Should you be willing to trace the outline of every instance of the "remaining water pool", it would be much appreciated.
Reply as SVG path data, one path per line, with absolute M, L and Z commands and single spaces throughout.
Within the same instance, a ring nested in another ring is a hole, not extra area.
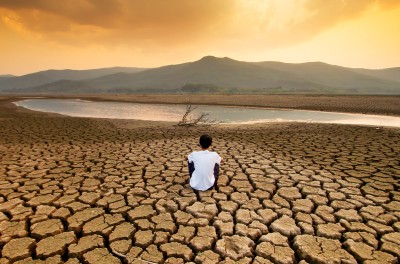
M 57 113 L 70 116 L 81 117 L 107 118 L 120 119 L 132 119 L 156 121 L 167 121 L 178 122 L 182 117 L 186 109 L 186 105 L 150 104 L 115 102 L 95 102 L 76 99 L 29 99 L 17 102 L 14 104 L 33 110 L 47 112 Z M 375 115 L 353 114 L 328 112 L 297 110 L 279 110 L 255 108 L 214 106 L 203 105 L 197 107 L 193 114 L 205 113 L 209 113 L 209 119 L 213 119 L 225 124 L 246 124 L 266 122 L 306 122 L 327 123 L 350 124 L 400 127 L 400 117 Z

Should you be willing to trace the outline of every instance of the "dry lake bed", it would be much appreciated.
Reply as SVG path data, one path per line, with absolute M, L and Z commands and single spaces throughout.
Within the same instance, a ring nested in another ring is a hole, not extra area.
M 69 117 L 26 110 L 11 104 L 19 98 L 1 97 L 0 105 L 0 263 L 255 263 L 398 263 L 400 258 L 400 128 L 327 124 L 283 123 L 185 128 L 174 126 L 170 123 Z M 189 187 L 186 157 L 191 151 L 197 150 L 197 137 L 206 132 L 214 137 L 213 149 L 224 158 L 216 191 L 195 192 Z M 373 104 L 354 98 L 336 100 L 353 107 L 352 112 L 382 113 L 399 115 L 399 98 L 388 105 L 392 98 Z M 323 105 L 307 102 L 308 107 L 296 107 L 315 110 L 334 104 L 329 97 Z M 229 96 L 223 100 L 234 100 Z

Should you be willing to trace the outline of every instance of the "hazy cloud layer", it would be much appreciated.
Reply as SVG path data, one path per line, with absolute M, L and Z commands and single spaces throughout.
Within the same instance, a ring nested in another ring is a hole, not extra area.
M 190 38 L 206 32 L 209 28 L 222 23 L 226 13 L 231 11 L 234 6 L 230 0 L 207 0 L 197 1 L 175 0 L 162 1 L 156 0 L 121 0 L 117 1 L 101 0 L 74 0 L 64 1 L 42 0 L 6 0 L 0 2 L 1 14 L 3 20 L 8 26 L 35 33 L 39 33 L 53 40 L 65 41 L 65 38 L 78 36 L 87 41 L 101 41 L 114 44 L 119 41 L 138 42 L 155 41 L 170 42 L 173 37 L 178 40 Z
M 183 62 L 197 59 L 205 55 L 228 56 L 239 59 L 257 61 L 270 59 L 292 61 L 324 60 L 343 65 L 352 65 L 359 61 L 359 65 L 368 60 L 371 67 L 377 67 L 377 59 L 383 65 L 396 65 L 399 60 L 398 46 L 400 42 L 397 32 L 400 22 L 400 0 L 69 0 L 65 1 L 47 0 L 0 0 L 0 73 L 27 72 L 32 69 L 61 68 L 65 67 L 84 68 L 115 65 L 152 67 L 166 64 Z M 341 50 L 332 54 L 332 49 L 338 50 L 338 43 L 342 43 Z
M 400 5 L 400 1 L 396 0 L 309 0 L 304 2 L 304 7 L 310 15 L 304 20 L 297 23 L 293 24 L 290 30 L 292 32 L 298 32 L 306 37 L 316 34 L 342 21 L 348 20 L 358 16 L 367 9 L 375 5 L 376 7 L 384 9 L 387 8 L 391 8 L 396 5 Z
M 233 41 L 244 39 L 250 40 L 259 39 L 265 44 L 275 45 L 301 42 L 338 23 L 355 17 L 373 5 L 383 8 L 389 8 L 400 4 L 399 0 L 246 0 L 204 0 L 198 1 L 176 0 L 118 0 L 114 1 L 104 0 L 71 0 L 65 1 L 43 0 L 2 0 L 0 4 L 0 14 L 4 23 L 8 26 L 27 32 L 35 33 L 51 40 L 73 45 L 80 45 L 86 42 L 94 42 L 105 45 L 110 44 L 114 45 L 124 43 L 140 45 L 173 45 L 195 41 L 213 40 L 217 43 L 222 40 Z

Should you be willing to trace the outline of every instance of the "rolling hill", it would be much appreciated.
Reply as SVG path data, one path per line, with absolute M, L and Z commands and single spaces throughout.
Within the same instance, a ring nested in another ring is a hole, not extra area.
M 376 91 L 380 89 L 395 92 L 398 88 L 399 90 L 400 78 L 399 81 L 373 74 L 380 70 L 368 70 L 362 71 L 328 64 L 320 62 L 315 62 L 294 64 L 290 64 L 277 62 L 262 62 L 257 64 L 265 67 L 282 70 L 298 75 L 305 79 L 325 86 L 329 86 L 337 88 L 340 93 L 340 89 L 344 92 L 352 90 L 363 93 L 363 92 L 368 93 Z
M 0 75 L 0 79 L 1 78 L 7 77 L 5 78 L 10 77 L 15 77 L 15 76 L 10 74 L 6 74 L 4 75 Z
M 279 62 L 248 62 L 238 61 L 228 58 L 219 58 L 208 56 L 197 61 L 144 70 L 137 70 L 133 72 L 115 70 L 112 74 L 102 74 L 96 72 L 97 76 L 84 78 L 83 74 L 78 76 L 71 73 L 69 77 L 64 73 L 63 78 L 39 84 L 25 83 L 23 87 L 15 85 L 3 91 L 8 92 L 39 93 L 180 93 L 254 93 L 329 94 L 400 94 L 400 78 L 397 74 L 400 68 L 393 68 L 381 70 L 356 69 L 336 66 L 318 62 L 292 64 Z M 41 73 L 31 74 L 37 77 Z M 52 78 L 56 78 L 53 73 Z M 0 79 L 0 89 L 2 83 Z
M 120 72 L 133 73 L 138 72 L 145 69 L 138 68 L 124 67 L 114 67 L 112 68 L 105 68 L 86 70 L 50 70 L 42 71 L 21 76 L 3 75 L 3 78 L 0 78 L 0 91 L 5 90 L 14 90 L 34 87 L 43 85 L 64 80 L 76 81 L 100 77 L 101 76 L 112 74 Z
M 116 74 L 85 81 L 85 83 L 104 90 L 120 89 L 123 88 L 143 91 L 148 90 L 157 90 L 161 91 L 170 90 L 178 90 L 186 84 L 202 84 L 207 85 L 211 84 L 226 89 L 234 91 L 240 89 L 261 89 L 275 87 L 285 83 L 292 82 L 298 84 L 298 89 L 307 87 L 301 84 L 305 81 L 300 77 L 295 76 L 284 71 L 272 69 L 266 69 L 250 63 L 237 61 L 227 58 L 205 57 L 198 61 L 176 65 L 172 65 L 144 71 L 134 74 Z M 315 85 L 308 83 L 307 85 Z
M 362 69 L 353 69 L 354 71 L 359 73 L 368 75 L 373 76 L 379 78 L 400 82 L 400 67 L 396 67 L 394 68 L 382 69 L 378 70 Z

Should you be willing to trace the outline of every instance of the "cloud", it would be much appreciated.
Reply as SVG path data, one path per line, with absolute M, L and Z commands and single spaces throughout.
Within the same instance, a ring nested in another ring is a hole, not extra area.
M 293 19 L 289 18 L 286 24 L 285 29 L 281 30 L 276 30 L 273 28 L 269 30 L 270 34 L 275 37 L 277 44 L 289 43 L 294 44 L 311 39 L 320 33 L 333 27 L 339 23 L 354 19 L 373 7 L 383 9 L 393 8 L 400 5 L 400 1 L 396 0 L 305 0 L 300 7 L 296 9 L 296 12 L 301 14 L 292 14 L 292 18 L 296 17 L 299 19 Z
M 0 13 L 3 23 L 16 30 L 23 31 L 63 45 L 90 45 L 94 43 L 105 46 L 124 45 L 145 49 L 153 48 L 157 46 L 173 47 L 188 45 L 196 45 L 200 46 L 205 43 L 222 47 L 228 43 L 232 45 L 239 45 L 245 43 L 257 43 L 266 47 L 275 47 L 283 45 L 291 45 L 306 41 L 341 22 L 355 18 L 374 5 L 384 9 L 392 8 L 400 4 L 399 0 L 240 0 L 113 0 L 71 0 L 65 1 L 43 0 L 1 0 L 0 5 Z
M 17 14 L 27 15 L 27 18 L 22 16 L 19 17 L 20 22 L 25 24 L 27 28 L 33 27 L 33 29 L 46 31 L 48 27 L 40 27 L 44 24 L 43 20 L 50 16 L 57 17 L 62 22 L 84 25 L 90 25 L 104 27 L 110 26 L 118 16 L 122 9 L 119 1 L 95 0 L 77 0 L 63 1 L 41 0 L 36 0 L 32 1 L 28 0 L 4 0 L 0 3 L 0 7 L 13 11 Z M 65 30 L 64 27 L 60 27 L 60 30 Z M 61 26 L 60 23 L 57 24 Z
M 119 0 L 115 1 L 103 0 L 74 0 L 64 1 L 42 0 L 5 0 L 0 2 L 0 16 L 11 26 L 18 26 L 29 32 L 40 34 L 48 38 L 55 40 L 61 39 L 65 41 L 65 37 L 87 37 L 106 42 L 114 43 L 118 41 L 125 41 L 138 43 L 151 41 L 170 42 L 174 38 L 179 41 L 205 35 L 209 29 L 221 23 L 226 13 L 234 7 L 231 0 L 203 0 L 199 1 L 173 0 L 164 1 L 156 0 Z

